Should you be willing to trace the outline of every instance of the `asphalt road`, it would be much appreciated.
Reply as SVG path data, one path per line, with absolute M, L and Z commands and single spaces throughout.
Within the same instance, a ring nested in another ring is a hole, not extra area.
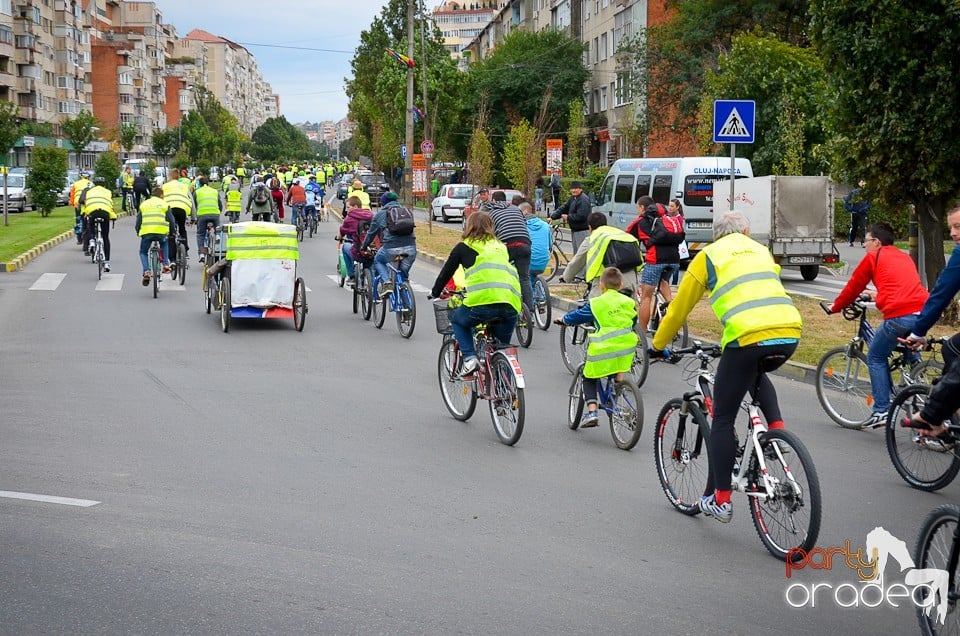
M 217 316 L 204 314 L 196 263 L 183 290 L 165 285 L 158 300 L 141 285 L 132 220 L 123 219 L 113 232 L 113 282 L 97 291 L 96 270 L 69 241 L 44 254 L 20 272 L 0 277 L 0 585 L 0 632 L 101 634 L 258 633 L 738 634 L 907 633 L 917 630 L 913 607 L 842 608 L 822 590 L 814 607 L 791 608 L 784 596 L 790 583 L 857 583 L 856 575 L 836 559 L 832 569 L 794 571 L 791 580 L 758 541 L 743 496 L 734 495 L 735 519 L 729 526 L 674 512 L 660 490 L 653 462 L 653 421 L 663 402 L 685 390 L 678 367 L 655 366 L 643 390 L 646 428 L 634 452 L 618 451 L 605 427 L 573 433 L 565 424 L 568 375 L 560 361 L 556 330 L 535 333 L 533 347 L 520 353 L 527 384 L 527 424 L 522 439 L 513 449 L 498 443 L 483 403 L 467 424 L 452 420 L 436 387 L 436 358 L 440 342 L 425 293 L 438 269 L 421 261 L 413 269 L 420 319 L 412 340 L 401 339 L 390 315 L 381 332 L 350 312 L 350 294 L 331 281 L 335 261 L 334 222 L 303 244 L 299 271 L 309 286 L 306 329 L 298 334 L 290 321 L 235 321 L 229 334 L 221 333 Z M 825 502 L 819 546 L 862 546 L 867 532 L 880 525 L 912 547 L 924 513 L 956 498 L 956 484 L 935 495 L 907 488 L 891 467 L 881 433 L 841 431 L 820 412 L 812 386 L 778 378 L 776 383 L 789 427 L 805 440 L 817 464 Z M 11 492 L 99 501 L 87 507 L 10 497 Z M 894 567 L 887 567 L 887 581 L 901 580 Z

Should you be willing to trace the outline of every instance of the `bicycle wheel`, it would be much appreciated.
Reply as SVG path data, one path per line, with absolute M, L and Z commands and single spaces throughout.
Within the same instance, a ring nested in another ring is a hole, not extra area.
M 515 331 L 518 342 L 522 347 L 527 348 L 531 345 L 533 336 L 533 322 L 531 318 L 530 311 L 526 304 L 521 304 L 521 310 L 516 322 Z
M 374 304 L 373 290 L 374 282 L 374 278 L 372 270 L 364 268 L 358 276 L 358 284 L 361 278 L 363 279 L 363 285 L 361 295 L 362 316 L 364 320 L 370 320 Z
M 304 227 L 302 223 L 298 219 L 298 222 L 296 226 L 297 236 L 298 241 L 301 242 L 304 240 Z
M 582 386 L 583 380 L 581 366 L 575 374 L 568 391 L 568 425 L 570 429 L 575 430 L 579 429 L 580 420 L 582 416 L 585 403 Z
M 654 458 L 661 487 L 668 500 L 677 510 L 686 515 L 693 516 L 700 513 L 699 502 L 706 487 L 709 474 L 708 449 L 709 425 L 703 412 L 696 403 L 690 403 L 687 414 L 681 413 L 682 399 L 674 398 L 665 404 L 658 415 L 654 437 Z
M 548 284 L 543 276 L 537 275 L 533 285 L 533 295 L 535 307 L 534 318 L 538 328 L 545 331 L 549 329 L 551 322 L 552 313 L 551 296 Z
M 936 491 L 951 483 L 960 471 L 960 459 L 955 441 L 931 443 L 916 429 L 902 425 L 903 418 L 909 418 L 920 411 L 926 403 L 931 387 L 927 385 L 909 385 L 893 398 L 889 412 L 886 427 L 886 443 L 889 456 L 898 474 L 913 488 L 928 491 Z M 954 425 L 959 424 L 955 413 L 951 420 Z
M 230 280 L 225 277 L 221 279 L 219 294 L 219 306 L 221 317 L 221 326 L 224 333 L 229 332 L 231 316 L 231 289 Z
M 612 398 L 612 410 L 608 412 L 611 435 L 617 447 L 623 450 L 631 450 L 637 443 L 642 432 L 644 411 L 642 398 L 639 390 L 633 381 L 624 375 L 624 379 L 615 383 Z
M 372 320 L 377 329 L 381 329 L 384 323 L 391 296 L 381 297 L 376 296 L 379 290 L 374 290 L 372 283 L 369 291 L 372 301 Z
M 358 279 L 354 284 L 352 291 L 352 313 L 357 314 L 360 308 L 361 303 L 364 296 L 365 289 L 360 282 L 363 277 L 358 277 Z M 357 267 L 356 263 L 354 267 Z
M 306 298 L 306 288 L 303 279 L 298 277 L 295 282 L 293 300 L 293 316 L 295 329 L 299 332 L 303 331 L 306 316 L 308 309 Z
M 496 352 L 491 357 L 489 373 L 490 381 L 490 396 L 488 400 L 491 418 L 496 432 L 501 442 L 509 446 L 513 445 L 520 439 L 523 429 L 525 412 L 524 389 L 517 386 L 516 378 L 512 365 L 506 356 L 500 352 Z
M 575 374 L 580 366 L 585 363 L 586 351 L 586 343 L 587 331 L 583 326 L 577 325 L 569 326 L 561 324 L 559 333 L 560 335 L 560 350 L 562 359 L 566 368 L 571 374 Z
M 630 373 L 637 387 L 642 387 L 647 377 L 649 369 L 649 364 L 648 341 L 645 333 L 639 327 L 635 330 L 638 336 L 638 341 L 633 364 Z
M 675 349 L 687 347 L 689 342 L 688 326 L 685 320 L 671 342 L 669 343 L 668 348 Z M 649 330 L 651 334 L 657 331 L 666 312 L 666 303 L 658 301 L 656 308 L 652 313 L 650 317 Z M 658 294 L 657 299 L 661 298 Z
M 316 227 L 316 222 L 312 217 L 309 221 L 309 237 L 312 238 L 316 232 L 317 226 Z
M 396 313 L 396 318 L 398 330 L 401 336 L 405 338 L 410 338 L 413 334 L 416 322 L 416 305 L 415 298 L 411 289 L 408 284 L 406 282 L 398 284 L 397 295 L 400 301 L 399 307 Z
M 159 263 L 159 253 L 152 251 L 150 255 L 150 265 L 153 293 L 153 297 L 157 299 L 159 288 L 159 281 L 161 273 L 161 269 Z
M 185 281 L 187 266 L 186 246 L 182 243 L 180 243 L 177 248 L 176 260 L 177 264 L 177 274 L 181 286 L 185 285 Z
M 98 255 L 96 260 L 98 269 L 98 280 L 102 280 L 102 276 L 104 269 L 104 262 L 103 258 Z
M 851 345 L 830 349 L 821 359 L 817 366 L 815 380 L 816 392 L 822 408 L 832 420 L 844 428 L 862 429 L 872 412 L 872 390 L 865 356 L 857 348 L 850 352 Z
M 205 300 L 206 313 L 210 315 L 213 302 L 214 289 L 211 283 L 212 277 L 208 275 L 206 267 L 203 268 L 202 275 L 202 286 L 201 288 L 204 294 Z
M 454 418 L 460 421 L 464 421 L 470 418 L 474 412 L 477 401 L 477 396 L 473 387 L 475 381 L 464 381 L 460 376 L 462 360 L 455 340 L 449 339 L 444 341 L 441 347 L 438 362 L 438 376 L 441 393 L 445 406 Z
M 953 588 L 949 590 L 939 590 L 941 596 L 939 600 L 945 615 L 937 615 L 937 598 L 928 596 L 938 591 L 925 586 L 920 586 L 915 589 L 918 594 L 916 612 L 922 634 L 929 636 L 944 633 L 960 634 L 960 614 L 956 610 L 956 599 L 960 593 L 960 578 L 955 576 L 955 562 L 951 573 L 951 555 L 954 549 L 956 527 L 960 519 L 960 505 L 946 504 L 938 507 L 930 512 L 926 517 L 918 535 L 913 557 L 917 570 L 943 570 L 949 572 L 949 580 L 953 580 Z
M 560 271 L 561 258 L 558 250 L 555 248 L 551 250 L 551 255 L 546 267 L 542 275 L 545 280 L 549 282 L 555 278 Z
M 770 430 L 762 436 L 761 445 L 768 473 L 775 483 L 774 492 L 761 496 L 748 496 L 750 512 L 758 535 L 769 552 L 781 560 L 797 560 L 804 554 L 815 546 L 818 537 L 821 519 L 821 496 L 818 476 L 810 454 L 799 438 L 792 432 L 782 429 Z M 755 478 L 752 485 L 762 491 L 763 485 L 760 476 L 759 460 L 753 455 L 749 469 Z

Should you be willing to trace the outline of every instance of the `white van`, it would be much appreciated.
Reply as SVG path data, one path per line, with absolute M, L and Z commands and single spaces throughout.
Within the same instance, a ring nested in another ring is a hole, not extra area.
M 686 238 L 691 251 L 696 251 L 712 240 L 713 206 L 713 182 L 730 177 L 731 165 L 730 157 L 681 157 L 677 158 L 652 158 L 620 159 L 614 162 L 605 178 L 593 210 L 606 213 L 610 224 L 625 229 L 637 216 L 636 200 L 642 195 L 650 195 L 656 202 L 666 205 L 673 197 L 681 201 L 686 227 Z M 735 178 L 754 177 L 749 159 L 735 159 Z

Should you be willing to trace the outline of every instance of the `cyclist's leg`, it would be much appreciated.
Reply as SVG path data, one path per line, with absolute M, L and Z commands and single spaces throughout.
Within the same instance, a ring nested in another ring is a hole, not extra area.
M 513 262 L 516 268 L 521 288 L 521 295 L 523 303 L 529 308 L 533 308 L 532 288 L 529 275 L 530 269 L 531 249 L 529 244 L 515 247 L 508 247 L 508 255 Z
M 185 210 L 178 208 L 174 208 L 170 210 L 174 217 L 181 239 L 184 240 L 187 250 L 189 250 L 186 227 L 186 218 L 187 214 Z M 174 245 L 174 250 L 177 248 Z
M 952 415 L 960 406 L 960 355 L 956 355 L 960 348 L 960 333 L 954 335 L 943 349 L 945 364 L 944 372 L 939 381 L 933 388 L 927 400 L 920 413 L 920 420 L 932 424 L 938 425 Z
M 405 248 L 401 248 L 400 252 L 409 254 L 401 260 L 399 264 L 399 268 L 403 273 L 405 278 L 409 281 L 409 273 L 417 257 L 418 253 L 417 249 L 415 245 L 412 245 Z
M 776 391 L 772 382 L 765 373 L 759 383 L 759 396 L 755 396 L 751 387 L 750 391 L 752 397 L 758 397 L 760 408 L 769 429 L 784 428 L 783 420 L 779 405 Z M 763 347 L 765 354 L 770 355 L 779 354 L 791 357 L 797 348 L 796 342 L 787 344 L 777 345 L 775 349 L 770 347 Z
M 518 313 L 509 304 L 495 304 L 486 306 L 493 317 L 497 319 L 493 327 L 493 331 L 495 336 L 500 343 L 504 345 L 509 345 L 514 334 L 518 318 Z
M 589 411 L 593 411 L 597 409 L 598 389 L 599 379 L 584 377 L 582 383 L 582 389 L 585 403 Z
M 347 272 L 347 276 L 351 278 L 354 277 L 355 267 L 352 251 L 353 244 L 349 242 L 344 241 L 341 246 L 341 250 Z
M 449 313 L 452 331 L 459 345 L 463 358 L 477 357 L 477 353 L 474 346 L 473 337 L 473 328 L 483 320 L 477 317 L 474 308 L 462 305 Z
M 81 215 L 82 226 L 81 239 L 84 255 L 89 254 L 89 246 L 90 242 L 93 238 L 92 225 L 88 215 Z
M 141 239 L 139 252 L 140 260 L 144 277 L 147 277 L 149 273 L 149 262 L 148 253 L 150 245 L 155 235 L 145 235 L 139 238 Z
M 95 212 L 94 215 L 98 215 L 102 220 L 100 224 L 101 228 L 101 233 L 104 246 L 104 260 L 109 263 L 111 255 L 110 228 L 110 218 L 108 213 L 104 212 Z
M 169 265 L 171 261 L 166 255 L 168 247 L 168 239 L 166 235 L 155 235 L 155 237 L 158 241 L 160 250 L 159 251 L 159 259 L 166 271 L 169 271 Z
M 654 301 L 654 297 L 655 285 L 646 283 L 644 277 L 641 280 L 641 293 L 639 310 L 638 315 L 638 323 L 641 329 L 646 330 L 649 324 L 649 319 L 652 313 L 652 305 Z M 645 265 L 641 277 L 653 266 L 649 265 Z
M 664 299 L 664 301 L 668 303 L 672 301 L 672 290 L 670 281 L 674 275 L 679 271 L 679 264 L 665 264 L 661 276 L 659 287 L 660 292 Z
M 873 412 L 885 415 L 890 403 L 890 396 L 892 389 L 891 379 L 889 369 L 889 358 L 898 343 L 898 338 L 906 337 L 911 331 L 916 322 L 917 316 L 909 315 L 883 321 L 878 327 L 867 352 L 867 364 L 870 377 L 873 397 Z

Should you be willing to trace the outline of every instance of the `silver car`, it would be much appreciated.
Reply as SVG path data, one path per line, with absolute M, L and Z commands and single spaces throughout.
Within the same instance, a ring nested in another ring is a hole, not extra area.
M 9 212 L 18 212 L 22 213 L 26 211 L 28 207 L 32 207 L 29 201 L 29 191 L 26 185 L 26 174 L 9 174 L 7 175 L 0 175 L 0 209 L 2 209 L 4 193 L 4 184 L 6 188 L 7 203 Z
M 462 218 L 464 208 L 472 196 L 479 190 L 480 186 L 469 184 L 445 184 L 440 187 L 438 194 L 431 203 L 431 216 L 435 221 L 439 216 L 445 223 L 451 218 Z

